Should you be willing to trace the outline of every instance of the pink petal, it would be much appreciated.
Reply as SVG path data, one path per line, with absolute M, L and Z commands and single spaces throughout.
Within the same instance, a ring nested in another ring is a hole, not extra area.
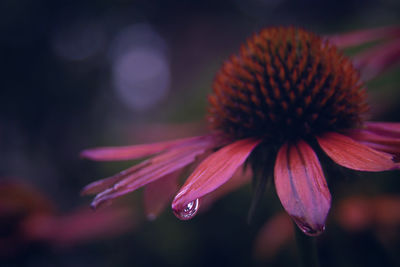
M 370 142 L 360 141 L 360 143 L 365 145 L 375 150 L 376 150 L 387 153 L 392 154 L 398 157 L 400 156 L 400 146 L 397 146 L 382 144 Z M 397 162 L 398 162 L 395 157 L 394 161 Z
M 224 184 L 215 190 L 204 196 L 201 200 L 201 207 L 202 207 L 201 211 L 205 211 L 209 207 L 215 202 L 219 199 L 228 194 L 236 190 L 251 181 L 251 177 L 252 173 L 251 168 L 246 168 L 246 170 L 243 170 L 245 169 L 239 167 L 230 179 Z
M 338 164 L 351 169 L 362 171 L 368 171 L 375 172 L 393 169 L 397 166 L 393 161 L 393 156 L 373 149 L 356 141 L 349 137 L 338 133 L 331 132 L 318 137 L 317 138 L 319 144 L 326 154 L 334 161 Z
M 178 211 L 182 210 L 187 204 L 192 202 L 199 198 L 216 189 L 229 180 L 237 169 L 247 158 L 255 146 L 259 144 L 261 140 L 249 139 L 243 139 L 227 145 L 209 156 L 199 165 L 187 180 L 176 196 L 172 204 L 173 210 Z
M 301 139 L 296 145 L 292 145 L 284 144 L 279 151 L 276 160 L 274 172 L 275 184 L 278 196 L 283 206 L 302 231 L 309 235 L 319 235 L 324 229 L 325 221 L 330 208 L 331 198 L 320 163 L 313 149 Z
M 362 45 L 362 44 L 385 38 L 400 36 L 400 28 L 396 26 L 388 26 L 386 27 L 377 28 L 371 29 L 359 30 L 342 34 L 332 35 L 334 36 L 327 36 L 330 42 L 341 48 L 344 48 L 354 46 Z
M 92 160 L 103 161 L 129 160 L 141 158 L 155 154 L 177 145 L 190 143 L 194 141 L 195 143 L 198 139 L 205 138 L 201 136 L 202 137 L 196 137 L 181 139 L 170 141 L 161 142 L 149 144 L 138 145 L 118 147 L 102 147 L 90 149 L 85 150 L 81 152 L 81 156 Z
M 400 123 L 374 122 L 367 122 L 364 129 L 357 129 L 348 131 L 347 135 L 353 139 L 372 148 L 376 150 L 381 151 L 399 156 L 400 154 Z
M 72 213 L 59 216 L 44 216 L 42 215 L 32 216 L 24 222 L 23 227 L 26 235 L 33 240 L 43 240 L 59 246 L 74 245 L 96 239 L 107 238 L 119 235 L 132 230 L 140 221 L 131 208 L 117 206 L 112 209 L 106 209 L 96 212 L 89 209 L 82 209 L 74 211 Z
M 271 218 L 262 226 L 261 230 L 257 233 L 255 242 L 254 251 L 255 255 L 258 259 L 269 260 L 273 259 L 282 249 L 286 245 L 294 238 L 294 230 L 292 221 L 286 213 L 283 212 L 276 215 Z
M 400 39 L 381 45 L 373 49 L 370 49 L 365 52 L 360 54 L 353 58 L 354 64 L 359 68 L 362 73 L 364 79 L 369 80 L 374 78 L 381 73 L 385 71 L 394 65 L 400 63 Z
M 396 195 L 381 195 L 383 196 L 372 197 L 358 196 L 345 199 L 340 202 L 337 209 L 336 214 L 337 219 L 341 226 L 350 231 L 362 231 L 369 228 L 378 229 L 396 229 L 400 223 L 400 197 Z M 388 233 L 392 233 L 390 230 Z
M 354 196 L 349 198 L 341 200 L 338 205 L 335 212 L 336 218 L 340 225 L 346 229 L 353 232 L 357 231 L 361 231 L 366 229 L 372 225 L 373 221 L 373 215 L 374 211 L 372 210 L 372 206 L 369 200 L 364 197 L 358 196 Z
M 366 122 L 365 125 L 367 130 L 369 130 L 378 134 L 384 135 L 384 136 L 400 138 L 400 123 L 392 122 Z
M 197 142 L 189 145 L 182 146 L 172 149 L 150 159 L 150 163 L 146 166 L 126 175 L 111 187 L 98 194 L 92 202 L 92 206 L 96 207 L 101 204 L 126 194 L 165 176 L 182 168 L 193 162 L 197 156 L 201 154 L 214 145 L 213 139 L 205 137 Z
M 171 201 L 174 195 L 178 189 L 178 179 L 182 172 L 178 171 L 168 175 L 149 184 L 145 187 L 144 194 L 144 203 L 145 211 L 149 220 L 154 220 L 161 212 L 166 206 L 169 201 Z
M 90 195 L 99 193 L 103 191 L 112 186 L 126 177 L 150 165 L 151 164 L 151 160 L 146 160 L 141 163 L 130 168 L 122 171 L 117 174 L 110 177 L 106 178 L 93 182 L 86 186 L 85 186 L 81 192 L 81 195 Z
M 387 136 L 376 133 L 373 132 L 367 129 L 354 129 L 347 132 L 346 135 L 357 141 L 363 141 L 375 143 L 395 146 L 399 146 L 400 144 L 400 138 L 396 137 Z

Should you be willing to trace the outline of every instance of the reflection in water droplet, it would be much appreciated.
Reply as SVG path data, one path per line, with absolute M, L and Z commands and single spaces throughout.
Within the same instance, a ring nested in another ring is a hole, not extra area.
M 188 220 L 194 217 L 196 214 L 198 210 L 199 206 L 199 199 L 197 199 L 187 204 L 183 209 L 177 210 L 173 210 L 174 214 L 178 219 L 183 220 Z
M 317 236 L 321 234 L 325 229 L 325 225 L 316 225 L 315 228 L 312 227 L 305 222 L 304 221 L 303 219 L 293 217 L 294 220 L 297 225 L 306 235 L 313 236 Z

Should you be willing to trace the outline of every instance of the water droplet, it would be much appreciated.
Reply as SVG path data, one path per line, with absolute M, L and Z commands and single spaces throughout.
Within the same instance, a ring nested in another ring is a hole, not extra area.
M 314 227 L 312 227 L 303 220 L 299 218 L 293 218 L 298 227 L 307 235 L 312 236 L 317 236 L 321 234 L 325 229 L 325 225 L 317 225 Z
M 194 217 L 196 214 L 199 208 L 199 199 L 197 199 L 193 201 L 188 203 L 183 209 L 175 210 L 173 210 L 174 214 L 178 219 L 183 220 L 188 220 Z

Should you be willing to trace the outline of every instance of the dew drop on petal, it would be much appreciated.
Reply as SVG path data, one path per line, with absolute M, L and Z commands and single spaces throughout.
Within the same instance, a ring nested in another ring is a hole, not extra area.
M 302 230 L 303 233 L 310 236 L 317 236 L 324 232 L 325 230 L 325 225 L 318 226 L 315 228 L 314 228 L 310 226 L 302 220 L 298 218 L 293 218 L 298 227 Z
M 195 201 L 190 202 L 182 209 L 173 210 L 174 215 L 179 219 L 182 220 L 188 220 L 194 217 L 196 214 L 199 208 L 199 199 L 193 200 Z

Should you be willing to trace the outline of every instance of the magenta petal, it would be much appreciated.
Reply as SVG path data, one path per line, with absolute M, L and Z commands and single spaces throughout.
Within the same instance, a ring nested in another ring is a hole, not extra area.
M 170 141 L 147 144 L 129 146 L 117 147 L 102 147 L 90 149 L 85 150 L 81 152 L 81 156 L 92 160 L 101 161 L 105 161 L 128 160 L 142 158 L 148 156 L 161 152 L 173 146 L 186 143 L 194 142 L 205 137 L 195 137 L 191 138 L 188 138 Z
M 239 167 L 230 179 L 224 184 L 220 186 L 220 187 L 201 198 L 201 207 L 202 207 L 201 211 L 205 211 L 215 202 L 224 196 L 236 190 L 246 184 L 250 182 L 252 174 L 251 168 L 241 168 Z
M 116 183 L 97 195 L 93 201 L 91 206 L 96 207 L 101 204 L 104 203 L 133 191 L 143 186 L 155 181 L 184 167 L 193 162 L 197 156 L 201 154 L 214 145 L 213 139 L 206 139 L 190 145 L 178 147 L 154 157 L 147 161 L 145 166 L 132 173 L 130 172 Z
M 375 150 L 365 145 L 360 143 L 349 137 L 341 134 L 331 132 L 318 137 L 317 138 L 319 144 L 326 154 L 334 161 L 338 164 L 351 169 L 362 171 L 369 171 L 374 172 L 395 169 L 396 165 L 393 161 L 393 156 L 386 153 Z
M 238 167 L 242 165 L 256 145 L 260 144 L 260 140 L 250 139 L 243 139 L 227 145 L 209 156 L 199 165 L 187 180 L 176 196 L 172 204 L 172 209 L 175 211 L 180 211 L 188 204 L 218 188 L 219 187 L 230 179 Z
M 376 150 L 392 154 L 398 156 L 400 155 L 400 123 L 373 122 L 367 122 L 364 129 L 356 129 L 348 131 L 348 136 L 355 140 L 372 148 Z
M 373 49 L 371 49 L 354 57 L 353 61 L 356 67 L 359 68 L 364 78 L 368 80 L 375 78 L 379 74 L 385 71 L 394 65 L 400 63 L 400 39 L 386 44 L 381 45 Z
M 99 193 L 103 191 L 117 183 L 128 176 L 151 164 L 151 160 L 146 160 L 141 163 L 130 168 L 122 171 L 113 176 L 96 181 L 91 183 L 84 187 L 82 191 L 81 190 L 81 195 L 90 195 Z
M 330 42 L 341 48 L 343 48 L 360 45 L 377 40 L 386 38 L 395 37 L 400 35 L 400 28 L 396 26 L 389 26 L 387 27 L 375 28 L 371 29 L 359 30 L 342 34 L 338 34 L 333 36 L 329 36 L 328 38 Z
M 94 212 L 89 209 L 79 209 L 68 214 L 57 216 L 48 216 L 44 215 L 34 216 L 29 216 L 22 226 L 25 236 L 34 240 L 41 240 L 49 242 L 54 245 L 58 245 L 64 247 L 69 246 L 102 238 L 117 236 L 130 231 L 137 226 L 140 221 L 139 216 L 134 216 L 135 212 L 135 208 L 121 207 L 116 206 L 111 209 L 105 209 L 98 212 Z
M 308 235 L 319 235 L 324 229 L 325 221 L 330 208 L 331 198 L 320 163 L 313 149 L 301 139 L 296 145 L 292 145 L 284 144 L 279 151 L 276 160 L 274 172 L 274 177 L 277 193 L 283 206 L 299 227 Z
M 381 135 L 389 137 L 398 138 L 400 139 L 400 123 L 392 122 L 366 122 L 365 125 L 367 130 L 371 131 Z
M 370 142 L 361 141 L 360 143 L 365 145 L 369 147 L 378 151 L 379 151 L 391 154 L 396 156 L 397 158 L 394 159 L 395 162 L 398 162 L 398 159 L 400 156 L 400 146 L 395 146 L 383 144 L 376 143 Z M 400 167 L 400 165 L 397 164 L 398 167 Z
M 388 145 L 396 146 L 400 146 L 400 138 L 396 137 L 392 137 L 388 135 L 384 135 L 371 131 L 367 129 L 355 129 L 347 132 L 347 136 L 351 138 L 356 141 L 362 141 Z
M 172 199 L 174 195 L 178 189 L 178 181 L 177 181 L 179 177 L 182 172 L 178 171 L 168 175 L 149 184 L 145 187 L 144 194 L 144 206 L 147 217 L 149 220 L 153 220 L 156 218 Z
M 274 259 L 283 248 L 290 242 L 294 235 L 293 223 L 288 214 L 284 212 L 281 212 L 277 214 L 270 217 L 257 234 L 254 243 L 254 249 L 255 255 L 258 259 L 263 260 L 270 260 Z

